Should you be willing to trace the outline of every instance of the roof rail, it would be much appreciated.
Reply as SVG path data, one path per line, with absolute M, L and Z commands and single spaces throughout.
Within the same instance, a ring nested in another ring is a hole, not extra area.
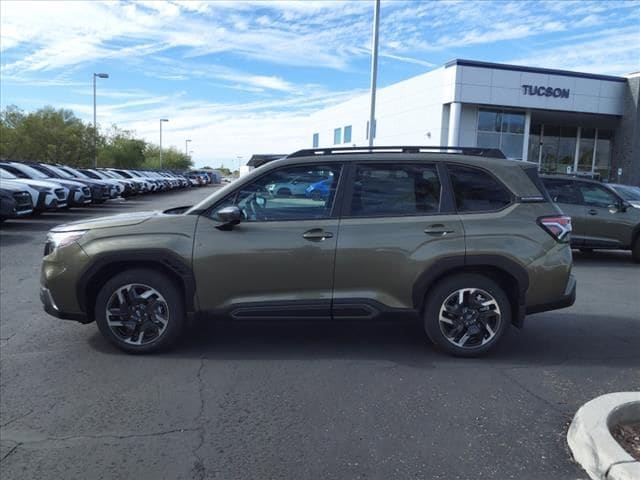
M 343 147 L 321 148 L 305 149 L 297 151 L 287 156 L 287 158 L 291 158 L 307 156 L 338 154 L 355 154 L 378 153 L 433 153 L 456 154 L 497 158 L 506 159 L 504 154 L 501 150 L 492 148 L 470 147 L 436 146 L 378 146 L 370 147 Z

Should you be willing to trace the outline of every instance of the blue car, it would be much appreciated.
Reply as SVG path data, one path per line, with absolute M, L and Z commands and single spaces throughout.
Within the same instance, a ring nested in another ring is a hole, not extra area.
M 312 184 L 307 187 L 305 191 L 307 197 L 316 200 L 325 200 L 328 198 L 332 179 L 330 178 Z

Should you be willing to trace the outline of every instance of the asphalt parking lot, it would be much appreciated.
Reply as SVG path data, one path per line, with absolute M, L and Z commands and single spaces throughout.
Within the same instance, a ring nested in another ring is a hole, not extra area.
M 85 217 L 188 205 L 213 190 L 206 188 L 161 194 L 64 213 L 46 214 L 40 218 L 9 221 L 0 226 L 0 446 L 0 471 L 3 479 L 41 478 L 260 479 L 430 478 L 439 479 L 576 479 L 588 476 L 570 460 L 565 431 L 574 413 L 585 402 L 603 393 L 640 389 L 640 267 L 632 263 L 629 253 L 605 252 L 575 255 L 575 271 L 579 284 L 577 304 L 569 309 L 530 316 L 523 330 L 512 329 L 494 354 L 484 359 L 466 360 L 448 357 L 432 349 L 418 325 L 407 323 L 198 323 L 174 352 L 154 356 L 129 356 L 119 352 L 100 336 L 94 323 L 86 326 L 46 316 L 38 299 L 39 269 L 46 231 L 57 224 Z

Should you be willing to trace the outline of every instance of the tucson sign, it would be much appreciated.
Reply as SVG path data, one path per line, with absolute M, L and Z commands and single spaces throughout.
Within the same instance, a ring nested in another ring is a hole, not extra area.
M 524 95 L 537 96 L 542 96 L 560 98 L 569 98 L 570 89 L 548 87 L 542 86 L 522 85 Z

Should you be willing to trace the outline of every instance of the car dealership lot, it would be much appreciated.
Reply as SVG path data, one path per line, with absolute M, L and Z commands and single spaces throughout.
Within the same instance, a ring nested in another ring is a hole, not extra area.
M 466 360 L 446 356 L 429 345 L 420 327 L 409 323 L 198 323 L 172 353 L 152 356 L 128 356 L 114 349 L 98 332 L 96 326 L 58 320 L 43 313 L 38 294 L 39 270 L 46 231 L 57 224 L 86 217 L 191 204 L 213 190 L 209 188 L 162 194 L 11 222 L 0 225 L 0 389 L 0 471 L 9 478 L 386 478 L 587 478 L 570 460 L 565 438 L 568 422 L 581 404 L 603 393 L 640 388 L 640 270 L 627 252 L 576 254 L 574 270 L 578 280 L 578 300 L 572 308 L 528 317 L 524 330 L 512 329 L 495 353 L 484 359 Z

